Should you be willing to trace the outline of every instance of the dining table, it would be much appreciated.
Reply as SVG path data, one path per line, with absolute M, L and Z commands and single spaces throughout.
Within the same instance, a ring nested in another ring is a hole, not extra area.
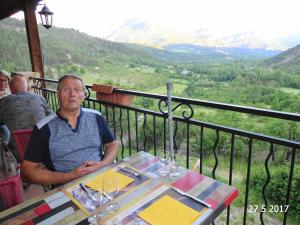
M 65 184 L 45 193 L 28 200 L 4 211 L 0 212 L 0 224 L 15 224 L 30 225 L 37 224 L 41 225 L 52 224 L 75 224 L 82 225 L 95 223 L 113 225 L 145 225 L 149 224 L 160 225 L 168 225 L 209 224 L 217 218 L 238 196 L 238 189 L 233 186 L 224 183 L 189 169 L 179 167 L 179 176 L 175 179 L 167 174 L 163 177 L 159 172 L 163 166 L 159 157 L 143 151 L 141 151 L 133 155 L 117 161 L 90 174 Z M 117 181 L 113 198 L 108 196 L 103 187 L 103 182 L 108 176 Z M 108 209 L 109 203 L 115 203 L 119 206 L 115 211 Z M 95 205 L 93 200 L 97 200 Z

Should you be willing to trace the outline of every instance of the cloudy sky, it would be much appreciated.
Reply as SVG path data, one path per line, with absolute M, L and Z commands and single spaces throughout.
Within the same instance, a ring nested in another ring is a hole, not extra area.
M 54 26 L 63 27 L 74 28 L 92 35 L 100 37 L 104 37 L 123 24 L 128 20 L 135 18 L 139 18 L 147 22 L 181 30 L 185 30 L 208 29 L 219 35 L 228 35 L 241 32 L 254 32 L 258 35 L 267 38 L 281 38 L 291 35 L 300 34 L 300 20 L 299 16 L 300 0 L 150 0 L 87 0 L 83 1 L 75 0 L 46 0 L 47 5 L 54 13 Z M 40 5 L 37 11 L 41 9 Z

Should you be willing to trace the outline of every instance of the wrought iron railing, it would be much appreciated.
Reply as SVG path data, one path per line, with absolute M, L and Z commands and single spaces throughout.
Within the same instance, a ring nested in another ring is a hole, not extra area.
M 265 214 L 269 213 L 263 208 L 271 205 L 270 201 L 267 197 L 268 185 L 272 179 L 270 171 L 270 160 L 277 151 L 285 152 L 287 156 L 283 163 L 288 165 L 288 178 L 282 181 L 285 185 L 285 198 L 284 205 L 288 206 L 292 197 L 297 196 L 291 192 L 296 177 L 294 173 L 296 164 L 299 160 L 300 142 L 300 137 L 296 137 L 296 141 L 286 138 L 276 137 L 222 124 L 221 125 L 208 121 L 202 120 L 203 114 L 199 113 L 199 108 L 206 107 L 219 112 L 232 112 L 242 114 L 245 122 L 249 120 L 258 121 L 252 118 L 270 118 L 285 121 L 295 127 L 299 126 L 300 114 L 275 111 L 227 104 L 176 97 L 172 97 L 174 115 L 174 134 L 173 138 L 175 151 L 179 149 L 184 149 L 185 166 L 189 169 L 196 160 L 200 158 L 199 172 L 207 174 L 214 178 L 221 179 L 231 185 L 235 185 L 235 174 L 234 167 L 240 160 L 245 160 L 245 177 L 240 179 L 240 198 L 240 207 L 243 213 L 241 224 L 247 224 L 247 218 L 253 211 L 253 207 L 261 204 L 265 206 L 259 211 L 259 224 L 266 224 Z M 141 150 L 151 151 L 155 155 L 164 153 L 167 148 L 167 115 L 165 111 L 167 106 L 167 96 L 120 89 L 114 90 L 114 93 L 128 94 L 136 96 L 138 104 L 127 106 L 115 104 L 95 99 L 90 85 L 86 85 L 86 98 L 82 106 L 99 110 L 106 118 L 121 145 L 121 158 Z M 260 156 L 264 162 L 265 171 L 260 171 L 267 176 L 261 189 L 262 197 L 256 202 L 249 202 L 250 191 L 253 191 L 251 168 L 256 163 L 253 152 L 259 146 L 255 157 Z M 54 111 L 59 107 L 56 95 L 56 80 L 34 78 L 34 89 L 36 93 L 44 95 Z M 225 176 L 223 171 L 217 176 L 219 164 L 224 163 L 224 155 L 228 156 L 225 163 L 229 163 Z M 280 219 L 282 224 L 287 224 L 289 210 L 281 210 L 282 215 Z M 226 224 L 230 224 L 232 214 L 229 206 L 225 218 Z M 211 170 L 204 164 L 210 156 L 213 163 Z M 239 153 L 242 148 L 245 152 Z M 249 224 L 255 224 L 252 220 Z M 258 126 L 262 125 L 260 120 Z

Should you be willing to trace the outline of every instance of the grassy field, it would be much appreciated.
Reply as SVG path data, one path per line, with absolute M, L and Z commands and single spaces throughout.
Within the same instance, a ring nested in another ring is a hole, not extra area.
M 282 91 L 290 94 L 296 94 L 294 95 L 300 94 L 300 89 L 287 88 L 283 87 L 279 89 Z
M 187 86 L 188 85 L 183 84 L 173 83 L 173 95 L 180 95 L 184 90 Z M 166 85 L 162 85 L 164 86 L 160 86 L 156 88 L 149 90 L 148 91 L 148 92 L 156 94 L 159 94 L 166 95 L 167 93 Z
M 162 83 L 166 83 L 168 78 L 169 74 L 160 73 L 156 73 L 154 69 L 150 67 L 145 66 L 141 66 L 133 68 L 129 67 L 126 65 L 106 65 L 100 68 L 87 71 L 81 76 L 85 83 L 90 84 L 96 83 L 101 84 L 110 84 L 126 89 L 130 89 L 142 91 L 160 86 Z

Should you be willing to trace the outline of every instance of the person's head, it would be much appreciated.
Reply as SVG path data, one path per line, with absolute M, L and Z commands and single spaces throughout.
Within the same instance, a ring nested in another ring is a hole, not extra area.
M 59 104 L 61 110 L 72 111 L 81 109 L 80 108 L 81 104 L 84 100 L 85 95 L 84 90 L 85 90 L 85 86 L 81 78 L 76 75 L 71 74 L 67 74 L 63 76 L 58 80 L 57 89 Z
M 0 91 L 3 91 L 7 89 L 8 88 L 8 84 L 10 79 L 9 75 L 6 71 L 2 70 L 0 70 Z
M 24 77 L 20 76 L 15 76 L 9 83 L 9 87 L 12 94 L 14 94 L 22 92 L 27 92 L 28 90 L 28 85 L 27 81 Z

